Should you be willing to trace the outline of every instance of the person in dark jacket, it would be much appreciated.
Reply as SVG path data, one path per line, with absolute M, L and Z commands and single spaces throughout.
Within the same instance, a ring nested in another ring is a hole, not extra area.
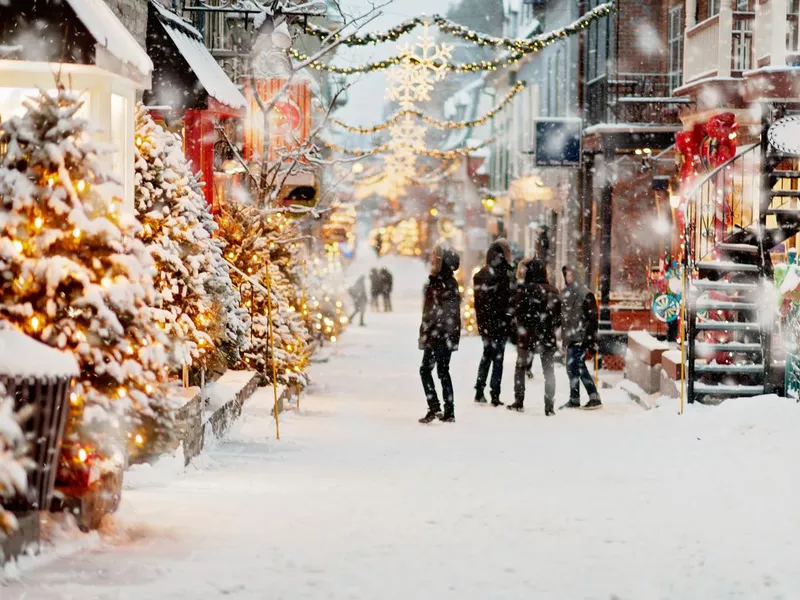
M 458 284 L 453 273 L 459 268 L 460 260 L 457 253 L 441 246 L 435 246 L 431 262 L 431 272 L 425 292 L 423 312 L 419 335 L 419 348 L 424 351 L 420 371 L 421 378 L 428 405 L 428 412 L 419 422 L 427 424 L 437 418 L 445 422 L 454 422 L 454 393 L 449 368 L 452 353 L 458 349 L 461 329 L 461 319 L 460 312 L 461 300 Z M 435 365 L 441 383 L 444 406 L 444 413 L 440 413 L 440 406 L 432 374 Z
M 354 303 L 354 311 L 350 317 L 349 322 L 354 322 L 356 315 L 360 313 L 360 326 L 364 327 L 364 315 L 367 303 L 367 295 L 365 283 L 365 277 L 361 275 L 353 286 L 348 290 Z
M 523 411 L 525 391 L 526 374 L 533 360 L 533 354 L 540 354 L 545 380 L 545 414 L 549 416 L 554 415 L 555 384 L 554 365 L 554 354 L 557 348 L 556 337 L 556 330 L 561 327 L 561 303 L 558 291 L 548 281 L 545 262 L 534 258 L 526 265 L 524 283 L 517 288 L 515 313 L 518 330 L 517 355 L 514 386 L 515 402 L 507 408 L 511 410 Z
M 489 248 L 486 257 L 486 265 L 473 277 L 474 301 L 478 330 L 483 342 L 483 354 L 479 364 L 476 385 L 475 403 L 487 403 L 484 390 L 491 367 L 492 373 L 490 386 L 491 404 L 495 406 L 501 406 L 500 396 L 505 348 L 508 340 L 511 317 L 511 300 L 512 280 L 511 253 L 510 247 L 504 239 L 496 240 Z
M 600 408 L 602 404 L 597 389 L 585 363 L 586 351 L 597 352 L 598 313 L 595 297 L 587 287 L 576 280 L 573 269 L 567 265 L 561 269 L 566 283 L 562 293 L 564 327 L 562 333 L 562 341 L 565 348 L 567 373 L 570 381 L 570 399 L 563 407 L 580 408 L 580 383 L 582 382 L 589 396 L 589 400 L 584 408 L 591 409 Z
M 378 279 L 380 283 L 380 294 L 383 300 L 383 308 L 384 312 L 392 312 L 391 294 L 393 289 L 393 277 L 390 271 L 385 267 L 378 272 Z
M 377 268 L 372 268 L 370 272 L 371 307 L 376 313 L 379 308 L 379 299 L 382 293 L 380 275 Z

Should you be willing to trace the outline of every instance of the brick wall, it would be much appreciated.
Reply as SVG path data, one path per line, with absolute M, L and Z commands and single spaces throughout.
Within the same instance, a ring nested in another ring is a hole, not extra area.
M 105 0 L 112 10 L 117 16 L 125 27 L 131 32 L 142 48 L 146 48 L 146 37 L 148 6 L 148 0 Z
M 624 73 L 662 73 L 666 71 L 667 57 L 667 16 L 666 5 L 669 0 L 622 0 L 618 3 L 619 11 L 617 16 L 618 24 L 619 72 Z

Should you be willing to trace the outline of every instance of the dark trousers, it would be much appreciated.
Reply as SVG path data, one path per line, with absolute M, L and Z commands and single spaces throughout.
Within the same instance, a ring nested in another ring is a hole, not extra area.
M 577 345 L 570 345 L 567 349 L 567 359 L 566 368 L 570 383 L 570 401 L 574 402 L 579 401 L 580 395 L 580 383 L 582 382 L 590 398 L 596 398 L 598 395 L 597 390 L 592 377 L 587 368 L 585 362 L 586 351 L 584 347 Z
M 360 325 L 363 326 L 364 324 L 365 302 L 360 304 L 356 304 L 355 309 L 349 319 L 350 322 L 353 323 L 355 319 L 356 315 L 360 313 Z
M 384 312 L 392 312 L 392 307 L 390 294 L 386 293 L 383 293 L 382 298 L 383 296 L 383 306 Z
M 424 349 L 420 373 L 422 383 L 429 409 L 436 412 L 440 411 L 440 405 L 432 373 L 435 366 L 441 383 L 445 411 L 452 413 L 454 408 L 454 395 L 452 381 L 449 368 L 452 352 L 447 348 Z
M 525 393 L 526 376 L 533 363 L 534 350 L 518 345 L 518 351 L 515 372 L 514 384 L 515 402 L 523 405 Z M 550 349 L 545 349 L 540 354 L 545 381 L 545 409 L 552 409 L 554 404 L 556 386 L 554 370 L 554 350 Z
M 371 297 L 371 307 L 376 313 L 379 309 L 379 300 L 380 294 L 378 293 L 373 293 Z
M 483 336 L 483 353 L 479 364 L 476 385 L 476 394 L 482 394 L 491 368 L 492 372 L 490 386 L 491 395 L 492 399 L 499 399 L 501 391 L 504 357 L 507 339 L 505 336 L 497 337 Z

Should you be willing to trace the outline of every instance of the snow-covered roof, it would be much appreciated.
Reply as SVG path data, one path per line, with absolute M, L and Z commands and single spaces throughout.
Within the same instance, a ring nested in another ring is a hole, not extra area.
M 478 103 L 475 102 L 475 93 L 484 87 L 485 81 L 482 77 L 478 77 L 462 88 L 447 100 L 444 108 L 446 117 L 455 115 L 458 105 L 471 106 Z
M 0 374 L 12 377 L 58 377 L 77 376 L 79 372 L 78 363 L 71 353 L 58 350 L 31 338 L 7 323 L 2 323 L 0 327 Z
M 77 17 L 83 24 L 99 45 L 105 48 L 116 58 L 135 67 L 142 75 L 150 77 L 153 67 L 151 59 L 103 0 L 66 0 Z
M 244 108 L 246 104 L 246 100 L 204 45 L 201 34 L 189 23 L 157 2 L 151 0 L 151 4 L 155 7 L 159 15 L 159 20 L 164 29 L 195 75 L 208 94 L 220 102 L 235 109 Z

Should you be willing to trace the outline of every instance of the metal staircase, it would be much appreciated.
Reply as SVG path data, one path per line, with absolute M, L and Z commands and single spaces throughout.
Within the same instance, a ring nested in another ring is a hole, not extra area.
M 687 250 L 685 258 L 687 277 L 687 394 L 689 402 L 762 394 L 770 391 L 771 346 L 774 323 L 771 313 L 772 264 L 768 252 L 778 244 L 800 232 L 800 157 L 776 153 L 768 146 L 765 129 L 761 143 L 747 147 L 735 157 L 713 171 L 693 188 L 688 197 L 685 236 Z

